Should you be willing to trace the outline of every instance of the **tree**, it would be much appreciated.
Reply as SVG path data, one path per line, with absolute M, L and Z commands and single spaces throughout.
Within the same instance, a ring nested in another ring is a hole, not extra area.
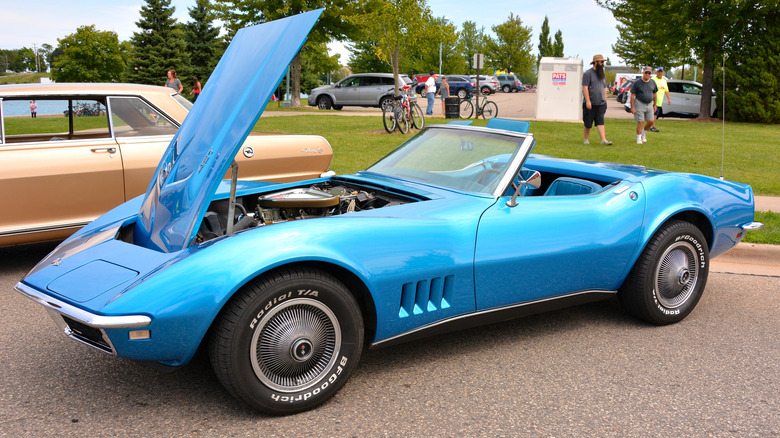
M 228 38 L 232 38 L 239 28 L 274 20 L 321 8 L 325 8 L 317 23 L 309 35 L 309 47 L 324 47 L 319 44 L 334 40 L 346 40 L 357 34 L 358 29 L 353 22 L 345 18 L 351 15 L 355 6 L 354 2 L 347 0 L 214 0 L 212 6 L 218 17 L 223 20 L 228 30 Z M 292 98 L 291 107 L 295 108 L 300 107 L 301 77 L 302 58 L 300 52 L 292 61 L 290 65 L 291 87 Z
M 132 46 L 127 77 L 130 82 L 145 84 L 162 85 L 166 79 L 167 70 L 175 69 L 180 79 L 191 74 L 182 30 L 176 26 L 176 19 L 171 16 L 176 9 L 170 6 L 170 0 L 145 0 L 146 4 L 140 10 L 141 19 L 135 23 L 139 28 L 139 32 L 135 32 L 131 38 Z
M 56 82 L 119 82 L 126 68 L 127 58 L 126 51 L 122 49 L 117 34 L 111 31 L 98 31 L 94 25 L 77 27 L 76 32 L 58 40 L 58 47 L 63 53 L 55 59 L 52 66 L 51 77 Z
M 552 56 L 557 57 L 564 57 L 564 45 L 562 37 L 562 34 L 561 30 L 558 30 L 555 35 L 554 42 L 552 48 Z
M 36 67 L 35 59 L 36 59 L 33 49 L 25 47 L 23 47 L 17 51 L 16 56 L 15 62 L 17 66 L 14 70 L 19 71 L 35 71 Z M 16 68 L 20 68 L 19 70 Z
M 330 56 L 328 53 L 327 45 L 325 42 L 316 44 L 312 43 L 305 45 L 301 52 L 301 62 L 302 66 L 301 79 L 301 89 L 310 94 L 311 90 L 323 84 L 320 79 L 323 73 L 326 75 L 336 72 L 340 67 L 339 59 L 341 54 L 337 54 Z
M 533 74 L 534 59 L 531 53 L 531 42 L 532 28 L 523 26 L 521 18 L 510 13 L 507 21 L 501 24 L 491 27 L 496 35 L 496 39 L 491 39 L 488 45 L 488 53 L 493 60 L 500 68 L 514 73 L 519 76 L 524 75 Z
M 485 30 L 484 26 L 478 29 L 476 23 L 472 21 L 465 21 L 460 35 L 459 45 L 461 54 L 465 58 L 464 62 L 465 72 L 470 73 L 475 72 L 473 65 L 473 56 L 480 53 L 485 54 L 487 44 L 489 39 L 485 34 Z M 486 70 L 492 62 L 488 58 L 485 63 Z
M 553 56 L 553 46 L 552 41 L 550 36 L 550 32 L 549 21 L 546 15 L 541 28 L 539 38 L 537 64 L 541 59 L 542 57 L 546 57 Z
M 51 67 L 52 59 L 52 54 L 54 50 L 54 47 L 47 43 L 43 43 L 38 50 L 38 54 L 40 61 L 39 60 L 40 71 L 43 72 L 47 71 L 47 64 Z
M 212 26 L 213 18 L 209 13 L 208 0 L 196 0 L 196 5 L 188 10 L 192 21 L 183 25 L 183 36 L 192 69 L 192 74 L 198 77 L 201 84 L 205 84 L 225 49 L 219 38 L 220 28 Z
M 746 16 L 748 10 L 764 7 L 764 11 L 777 10 L 777 0 L 755 0 L 745 1 L 723 0 L 670 0 L 663 2 L 652 0 L 597 0 L 598 4 L 612 11 L 613 15 L 618 22 L 619 40 L 613 47 L 614 51 L 631 65 L 677 65 L 691 61 L 691 54 L 703 63 L 702 82 L 703 89 L 699 118 L 708 118 L 710 113 L 714 69 L 724 54 L 724 49 L 732 45 L 732 40 L 740 38 L 739 32 L 732 31 L 742 17 Z
M 724 116 L 729 121 L 747 121 L 765 123 L 780 123 L 780 90 L 777 85 L 780 74 L 780 23 L 780 9 L 770 7 L 764 2 L 748 9 L 743 9 L 733 31 L 739 34 L 741 38 L 735 38 L 726 49 L 732 55 L 725 59 L 726 77 L 726 110 Z M 723 90 L 722 74 L 716 74 L 714 80 L 716 90 Z
M 347 64 L 354 73 L 375 72 L 380 73 L 392 73 L 391 68 L 389 64 L 381 60 L 375 49 L 376 43 L 370 40 L 362 40 L 354 42 L 349 46 L 350 52 L 350 56 Z
M 365 4 L 365 9 L 350 19 L 363 30 L 362 35 L 370 35 L 373 42 L 373 49 L 379 58 L 390 65 L 395 78 L 395 93 L 399 94 L 398 83 L 398 76 L 400 71 L 401 63 L 413 53 L 420 51 L 425 44 L 430 44 L 430 40 L 440 40 L 428 24 L 431 20 L 431 12 L 425 0 L 372 0 Z

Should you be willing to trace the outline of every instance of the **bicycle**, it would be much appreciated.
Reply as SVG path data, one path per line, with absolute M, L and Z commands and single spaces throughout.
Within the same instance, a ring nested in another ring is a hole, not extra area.
M 476 105 L 471 101 L 474 94 L 470 94 L 467 98 L 462 100 L 460 104 L 459 115 L 462 118 L 467 119 L 474 115 L 476 107 L 476 113 L 475 118 L 482 116 L 483 119 L 489 119 L 498 116 L 498 108 L 495 102 L 487 100 L 487 97 L 482 97 L 483 101 L 481 107 L 479 104 L 479 94 L 476 95 Z
M 393 97 L 393 103 L 391 107 L 383 107 L 383 122 L 385 129 L 388 133 L 393 133 L 397 127 L 403 133 L 408 133 L 410 126 L 420 129 L 424 128 L 424 116 L 421 109 L 417 103 L 411 100 L 409 96 L 409 91 L 405 88 L 402 94 Z

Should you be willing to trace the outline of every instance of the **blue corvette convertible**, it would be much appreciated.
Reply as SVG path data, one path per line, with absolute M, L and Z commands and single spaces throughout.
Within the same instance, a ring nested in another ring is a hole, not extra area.
M 486 128 L 441 125 L 428 127 L 364 172 L 294 183 L 274 184 L 222 179 L 227 174 L 237 175 L 233 160 L 287 66 L 318 16 L 317 11 L 240 30 L 165 154 L 145 194 L 110 211 L 61 244 L 18 283 L 16 290 L 44 306 L 67 336 L 107 353 L 169 369 L 187 364 L 201 345 L 208 349 L 215 373 L 232 394 L 265 413 L 288 414 L 311 408 L 327 400 L 345 384 L 365 348 L 386 345 L 440 332 L 617 296 L 629 313 L 654 325 L 680 321 L 693 310 L 705 290 L 710 258 L 726 252 L 756 227 L 751 187 L 698 175 L 667 172 L 643 167 L 556 159 L 531 154 L 536 139 L 530 134 Z

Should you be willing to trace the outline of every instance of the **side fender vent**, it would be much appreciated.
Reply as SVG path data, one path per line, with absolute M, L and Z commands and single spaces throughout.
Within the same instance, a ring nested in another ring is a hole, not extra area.
M 454 277 L 453 275 L 442 277 L 436 277 L 429 280 L 423 280 L 416 282 L 403 284 L 402 288 L 399 315 L 400 319 L 413 315 L 418 315 L 428 312 L 432 312 L 450 307 Z

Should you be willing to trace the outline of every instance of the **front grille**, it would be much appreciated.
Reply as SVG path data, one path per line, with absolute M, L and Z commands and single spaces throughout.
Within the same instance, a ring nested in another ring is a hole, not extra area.
M 113 353 L 113 350 L 105 339 L 101 330 L 82 323 L 63 315 L 62 317 L 67 325 L 66 334 L 75 339 L 100 350 L 109 353 Z

